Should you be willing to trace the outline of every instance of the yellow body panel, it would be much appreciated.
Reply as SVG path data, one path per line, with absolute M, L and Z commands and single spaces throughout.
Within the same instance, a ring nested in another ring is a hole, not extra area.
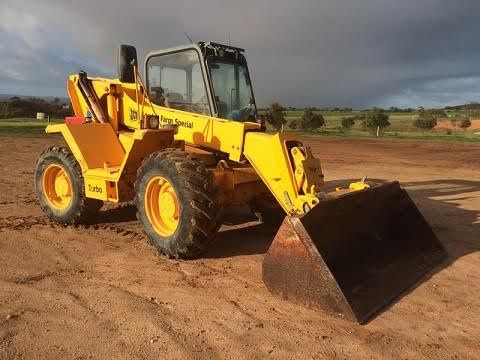
M 174 135 L 172 129 L 148 130 L 149 129 L 122 132 L 117 136 L 110 124 L 89 123 L 72 125 L 64 124 L 49 125 L 46 129 L 46 133 L 61 133 L 75 158 L 79 162 L 84 179 L 86 197 L 112 202 L 127 201 L 133 199 L 133 181 L 135 180 L 136 172 L 143 159 L 151 153 L 169 147 L 174 147 Z
M 59 124 L 47 126 L 46 133 L 61 132 L 75 157 L 80 164 L 82 171 L 95 168 L 104 168 L 106 163 L 109 166 L 120 166 L 125 156 L 125 152 L 119 140 L 110 124 L 90 123 L 86 124 Z
M 87 174 L 84 175 L 85 187 L 85 194 L 88 198 L 92 198 L 105 201 L 110 201 L 114 202 L 118 201 L 116 183 L 113 181 L 107 181 L 103 178 L 100 177 L 90 176 Z
M 123 125 L 132 129 L 141 129 L 145 127 L 144 120 L 144 115 L 159 115 L 160 125 L 178 125 L 178 132 L 175 138 L 179 140 L 183 140 L 187 143 L 225 153 L 229 155 L 229 159 L 237 162 L 241 160 L 243 149 L 243 140 L 246 130 L 260 129 L 260 124 L 248 122 L 237 122 L 204 115 L 187 112 L 159 106 L 152 103 L 143 95 L 144 90 L 135 84 L 121 83 L 118 79 L 89 78 L 101 104 L 106 108 L 114 109 L 113 100 L 107 97 L 114 86 L 117 100 L 118 117 Z M 87 103 L 83 97 L 79 96 L 80 92 L 78 82 L 78 75 L 70 75 L 67 86 L 72 101 L 72 105 L 76 116 L 86 116 L 88 109 Z
M 260 131 L 260 124 L 234 121 L 158 106 L 150 101 L 140 83 L 121 83 L 118 79 L 88 78 L 98 101 L 98 106 L 103 109 L 107 123 L 97 123 L 78 125 L 55 125 L 47 128 L 47 132 L 61 132 L 81 166 L 84 174 L 87 196 L 103 200 L 116 201 L 130 200 L 133 196 L 133 186 L 137 170 L 143 159 L 151 153 L 165 148 L 187 144 L 211 154 L 220 153 L 226 154 L 229 161 L 239 166 L 215 166 L 211 168 L 217 185 L 220 189 L 222 203 L 244 203 L 250 201 L 254 196 L 266 191 L 265 185 L 288 214 L 303 214 L 320 202 L 317 196 L 323 186 L 323 176 L 319 161 L 291 134 L 283 133 L 272 135 Z M 75 115 L 86 117 L 89 107 L 80 87 L 79 75 L 71 75 L 67 85 Z M 157 115 L 161 126 L 168 125 L 164 131 L 169 132 L 170 136 L 162 136 L 162 130 L 147 130 L 148 116 Z M 174 130 L 176 134 L 173 142 Z

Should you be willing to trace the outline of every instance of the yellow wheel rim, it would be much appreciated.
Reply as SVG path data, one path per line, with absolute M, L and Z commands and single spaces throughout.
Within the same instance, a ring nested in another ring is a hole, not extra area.
M 57 210 L 64 210 L 70 205 L 72 198 L 72 186 L 70 178 L 62 166 L 55 164 L 51 164 L 44 170 L 42 178 L 42 186 L 45 197 L 50 205 Z
M 179 201 L 174 189 L 170 182 L 161 176 L 154 176 L 147 184 L 144 201 L 145 201 L 146 214 L 151 225 L 158 234 L 162 236 L 170 236 L 175 233 L 179 222 Z

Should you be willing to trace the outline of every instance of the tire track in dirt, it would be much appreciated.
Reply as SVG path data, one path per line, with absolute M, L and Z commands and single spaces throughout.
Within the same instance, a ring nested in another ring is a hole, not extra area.
M 13 216 L 8 216 L 0 219 L 0 230 L 4 229 L 15 230 L 28 230 L 35 226 L 46 226 L 57 227 L 46 218 L 47 217 L 41 216 Z
M 130 236 L 136 238 L 145 238 L 144 234 L 116 224 L 109 224 L 73 225 L 61 225 L 53 222 L 44 216 L 8 216 L 0 219 L 0 231 L 4 229 L 15 230 L 29 230 L 34 227 L 48 227 L 56 229 L 60 229 L 68 227 L 76 229 L 80 231 L 91 230 L 103 230 L 113 232 L 121 236 Z
M 201 331 L 195 335 L 193 329 L 189 326 L 191 321 L 188 317 L 178 314 L 171 310 L 171 305 L 167 302 L 158 301 L 155 297 L 147 297 L 137 293 L 125 287 L 98 280 L 85 284 L 80 282 L 77 290 L 66 293 L 73 302 L 92 316 L 92 321 L 113 337 L 121 339 L 124 334 L 122 324 L 128 323 L 129 327 L 148 328 L 145 334 L 149 339 L 150 346 L 153 346 L 162 339 L 164 344 L 166 338 L 170 340 L 164 346 L 170 347 L 173 345 L 179 348 L 185 357 L 199 358 L 193 354 L 208 353 L 208 358 L 218 358 L 219 354 L 215 350 L 213 344 L 209 342 L 204 332 Z M 109 298 L 116 302 L 116 306 L 110 311 L 103 307 L 96 292 L 92 294 L 88 292 L 93 288 L 109 294 Z M 124 317 L 119 318 L 117 313 L 122 313 Z M 87 296 L 82 293 L 91 294 Z
M 56 275 L 56 273 L 47 271 L 48 272 L 41 273 L 39 274 L 16 278 L 11 281 L 18 285 L 27 285 L 35 283 L 52 276 Z
M 153 319 L 151 319 L 171 340 L 182 348 L 186 355 L 202 352 L 208 350 L 210 358 L 218 358 L 219 355 L 213 350 L 213 345 L 207 342 L 206 339 L 200 340 L 188 336 L 182 328 L 175 326 L 180 323 L 188 329 L 188 324 L 190 320 L 176 314 L 163 303 L 158 301 L 154 298 L 147 298 L 123 287 L 110 284 L 108 286 L 113 289 L 122 293 L 128 297 L 131 297 L 133 302 L 139 302 L 148 310 L 144 313 L 153 314 Z M 160 310 L 160 314 L 154 309 Z M 155 338 L 151 339 L 155 342 Z
M 27 205 L 34 204 L 38 204 L 38 200 L 36 198 L 34 194 L 30 195 L 32 196 L 18 197 L 16 201 L 11 200 L 5 201 L 0 201 L 0 205 L 6 206 L 7 205 L 17 205 L 20 203 Z

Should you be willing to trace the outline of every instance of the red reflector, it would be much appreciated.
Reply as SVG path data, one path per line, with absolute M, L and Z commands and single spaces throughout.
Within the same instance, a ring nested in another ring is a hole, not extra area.
M 85 117 L 66 117 L 65 119 L 65 123 L 68 124 L 84 124 L 86 121 Z

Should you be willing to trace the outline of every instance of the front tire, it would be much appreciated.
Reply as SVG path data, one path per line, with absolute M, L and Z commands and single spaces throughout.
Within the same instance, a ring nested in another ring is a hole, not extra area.
M 221 224 L 220 219 L 220 212 L 212 176 L 203 163 L 197 160 L 190 154 L 178 149 L 168 149 L 151 154 L 146 158 L 137 173 L 137 178 L 135 186 L 136 194 L 135 200 L 137 208 L 137 215 L 151 243 L 161 253 L 174 258 L 194 258 L 200 255 L 206 248 L 213 238 Z
M 85 197 L 84 182 L 80 167 L 77 161 L 68 149 L 63 147 L 50 147 L 41 154 L 37 161 L 34 175 L 35 189 L 41 208 L 51 220 L 63 224 L 72 224 L 89 223 L 104 203 L 100 200 L 90 199 Z

